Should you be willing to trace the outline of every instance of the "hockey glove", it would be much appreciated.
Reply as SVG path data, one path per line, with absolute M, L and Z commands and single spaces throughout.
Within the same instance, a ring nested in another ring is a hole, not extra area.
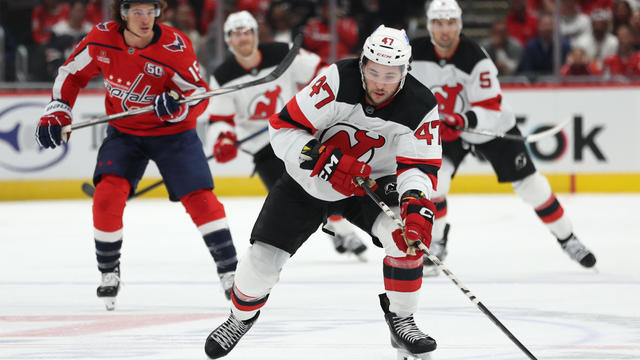
M 221 132 L 216 141 L 213 149 L 213 153 L 216 159 L 220 163 L 225 163 L 232 160 L 236 157 L 238 153 L 238 149 L 235 143 L 237 139 L 236 135 L 232 131 Z
M 441 123 L 446 126 L 440 126 L 440 134 L 442 141 L 449 142 L 453 141 L 459 138 L 461 133 L 460 128 L 465 128 L 467 123 L 465 116 L 457 113 L 453 114 L 440 113 Z
M 65 139 L 63 139 L 62 132 L 63 127 L 71 124 L 72 120 L 71 107 L 64 102 L 57 100 L 53 100 L 47 105 L 43 114 L 37 126 L 36 135 L 36 139 L 39 145 L 44 148 L 54 148 L 62 143 L 67 141 L 70 136 L 70 132 L 65 133 Z
M 394 231 L 393 236 L 394 241 L 400 250 L 410 254 L 410 248 L 418 248 L 415 244 L 418 241 L 422 242 L 425 246 L 429 247 L 431 242 L 431 235 L 435 211 L 435 205 L 425 197 L 423 193 L 416 190 L 409 190 L 402 195 L 400 204 L 401 210 L 401 216 L 405 225 L 405 233 L 403 237 L 400 229 Z
M 156 96 L 154 103 L 154 111 L 157 117 L 166 122 L 173 123 L 179 122 L 185 119 L 188 113 L 188 106 L 186 102 L 181 104 L 177 101 L 181 98 L 177 91 L 171 90 Z
M 358 176 L 366 178 L 371 174 L 371 167 L 367 164 L 358 160 L 352 156 L 342 154 L 339 148 L 332 146 L 326 146 L 314 140 L 313 140 L 304 147 L 300 157 L 300 166 L 304 169 L 312 169 L 311 176 L 317 176 L 322 179 L 330 182 L 333 188 L 337 191 L 346 196 L 356 195 L 357 196 L 363 196 L 367 193 L 356 184 L 354 177 Z

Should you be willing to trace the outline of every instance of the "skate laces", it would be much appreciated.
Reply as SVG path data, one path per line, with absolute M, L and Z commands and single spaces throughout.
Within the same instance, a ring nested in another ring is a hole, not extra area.
M 236 344 L 239 340 L 248 330 L 248 326 L 244 323 L 236 318 L 232 313 L 227 320 L 222 324 L 210 335 L 223 349 L 228 350 Z
M 103 273 L 102 276 L 102 280 L 100 286 L 103 287 L 111 286 L 116 287 L 119 285 L 120 279 L 117 273 L 115 272 L 111 272 L 107 273 Z
M 410 342 L 415 342 L 428 336 L 421 331 L 419 329 L 415 323 L 413 316 L 410 316 L 402 318 L 396 316 L 393 319 L 393 323 L 399 336 Z
M 568 240 L 561 244 L 562 248 L 570 255 L 570 257 L 578 261 L 582 260 L 586 256 L 591 253 L 574 235 Z

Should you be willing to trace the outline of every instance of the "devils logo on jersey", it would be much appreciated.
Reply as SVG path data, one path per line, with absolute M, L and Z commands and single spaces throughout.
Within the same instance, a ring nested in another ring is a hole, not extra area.
M 340 149 L 342 153 L 350 155 L 363 162 L 369 162 L 373 157 L 376 148 L 381 148 L 386 142 L 385 138 L 377 133 L 373 136 L 373 133 L 363 130 L 361 130 L 350 124 L 340 123 L 324 131 L 319 141 L 327 145 L 332 145 Z
M 278 84 L 275 89 L 265 91 L 265 93 L 259 95 L 250 102 L 249 105 L 250 120 L 265 120 L 274 114 L 284 106 L 284 103 L 280 96 L 282 88 Z
M 176 38 L 174 42 L 170 44 L 166 45 L 163 45 L 163 47 L 170 51 L 175 52 L 182 52 L 186 47 L 186 45 L 183 39 L 176 33 L 174 33 Z
M 435 96 L 438 102 L 438 111 L 442 113 L 451 114 L 458 113 L 462 111 L 465 107 L 465 100 L 460 94 L 463 90 L 463 85 L 459 83 L 454 86 L 445 85 L 443 86 L 436 86 L 431 89 Z

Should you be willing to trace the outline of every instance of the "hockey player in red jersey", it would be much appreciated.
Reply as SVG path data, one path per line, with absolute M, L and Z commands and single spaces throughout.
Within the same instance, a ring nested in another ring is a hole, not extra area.
M 153 160 L 159 168 L 172 201 L 180 201 L 198 228 L 216 264 L 223 288 L 228 298 L 237 261 L 223 206 L 212 192 L 213 184 L 206 157 L 195 131 L 196 118 L 207 106 L 208 100 L 181 104 L 177 102 L 179 98 L 208 91 L 207 83 L 199 77 L 199 66 L 188 38 L 176 29 L 157 23 L 165 0 L 117 0 L 112 3 L 113 21 L 96 25 L 59 70 L 52 92 L 52 98 L 38 124 L 36 136 L 40 146 L 54 148 L 63 144 L 61 129 L 72 122 L 72 109 L 79 91 L 90 79 L 102 74 L 106 92 L 105 107 L 108 115 L 154 104 L 154 112 L 127 117 L 111 122 L 98 153 L 93 179 L 96 188 L 93 199 L 93 217 L 96 254 L 102 281 L 97 290 L 97 296 L 103 299 L 108 310 L 113 310 L 120 285 L 120 253 L 123 237 L 122 218 L 127 199 L 134 191 L 149 161 Z
M 243 138 L 258 134 L 267 127 L 269 118 L 283 107 L 287 101 L 293 97 L 300 86 L 304 86 L 316 76 L 320 70 L 328 66 L 317 54 L 301 50 L 286 72 L 276 80 L 263 85 L 250 87 L 239 91 L 211 99 L 209 110 L 211 122 L 223 122 L 229 124 L 228 130 L 220 132 L 214 146 L 213 153 L 218 162 L 225 163 L 232 160 L 237 156 L 238 148 L 235 144 L 238 137 Z M 241 11 L 229 15 L 224 24 L 225 39 L 232 54 L 214 71 L 210 81 L 210 88 L 233 86 L 265 76 L 277 66 L 288 52 L 290 46 L 285 43 L 258 43 L 257 30 L 257 22 L 249 12 Z M 271 189 L 284 171 L 284 164 L 274 153 L 270 144 L 268 133 L 265 132 L 242 143 L 243 151 L 253 154 L 255 169 L 267 189 Z M 332 216 L 325 227 L 327 232 L 335 234 L 332 238 L 336 251 L 343 253 L 353 253 L 362 261 L 366 261 L 365 252 L 367 247 L 355 233 L 351 225 L 339 216 Z
M 439 144 L 437 101 L 430 91 L 407 73 L 411 56 L 411 48 L 404 31 L 380 26 L 365 42 L 360 59 L 342 60 L 330 66 L 294 96 L 281 111 L 270 119 L 270 137 L 275 154 L 285 162 L 286 171 L 270 191 L 252 231 L 250 248 L 238 264 L 232 296 L 232 305 L 230 317 L 207 337 L 205 351 L 210 358 L 226 356 L 255 322 L 286 262 L 329 215 L 339 214 L 371 235 L 375 244 L 384 248 L 383 270 L 385 293 L 380 295 L 380 303 L 391 334 L 391 345 L 404 355 L 426 359 L 436 347 L 435 340 L 422 332 L 415 323 L 413 315 L 417 310 L 423 265 L 422 252 L 413 248 L 417 239 L 429 247 L 434 206 L 429 199 L 436 186 L 436 176 L 441 160 L 441 149 Z M 377 206 L 354 181 L 355 176 L 376 179 L 377 195 L 401 214 L 406 226 L 405 233 Z
M 446 223 L 447 205 L 445 197 L 449 189 L 451 180 L 465 156 L 471 151 L 481 155 L 490 162 L 500 182 L 510 182 L 518 196 L 533 207 L 536 213 L 557 239 L 560 246 L 571 258 L 587 268 L 595 266 L 596 258 L 574 235 L 572 224 L 553 192 L 546 178 L 537 171 L 524 143 L 460 131 L 459 128 L 472 128 L 486 130 L 496 133 L 520 134 L 513 115 L 502 99 L 497 69 L 484 50 L 474 42 L 462 35 L 461 9 L 455 0 L 437 0 L 430 3 L 427 10 L 427 21 L 430 38 L 413 39 L 414 61 L 411 74 L 434 92 L 439 104 L 439 110 L 442 122 L 441 131 L 443 151 L 443 164 L 438 173 L 439 185 L 434 197 L 437 210 L 433 230 L 432 252 L 443 261 L 448 252 L 446 248 L 450 226 Z M 437 269 L 425 258 L 425 274 L 437 274 Z

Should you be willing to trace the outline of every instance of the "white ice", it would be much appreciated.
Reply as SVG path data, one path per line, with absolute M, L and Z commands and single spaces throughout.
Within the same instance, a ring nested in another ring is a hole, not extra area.
M 206 359 L 203 348 L 206 335 L 228 316 L 229 306 L 220 289 L 214 266 L 199 234 L 180 205 L 166 200 L 130 200 L 125 213 L 125 229 L 121 270 L 124 283 L 115 311 L 107 312 L 94 293 L 100 277 L 95 264 L 90 201 L 10 202 L 0 203 L 0 359 Z M 559 195 L 580 239 L 596 254 L 598 272 L 584 269 L 567 257 L 530 208 L 512 195 L 456 195 L 449 197 L 449 212 L 452 225 L 447 266 L 538 359 L 640 359 L 640 195 Z M 287 264 L 258 321 L 227 359 L 396 359 L 376 296 L 382 292 L 382 250 L 369 245 L 367 264 L 336 253 L 327 237 L 318 231 Z M 526 359 L 525 355 L 445 276 L 424 279 L 416 322 L 439 342 L 433 360 L 476 359 Z M 246 250 L 252 225 L 262 204 L 263 198 L 223 198 L 239 255 Z

